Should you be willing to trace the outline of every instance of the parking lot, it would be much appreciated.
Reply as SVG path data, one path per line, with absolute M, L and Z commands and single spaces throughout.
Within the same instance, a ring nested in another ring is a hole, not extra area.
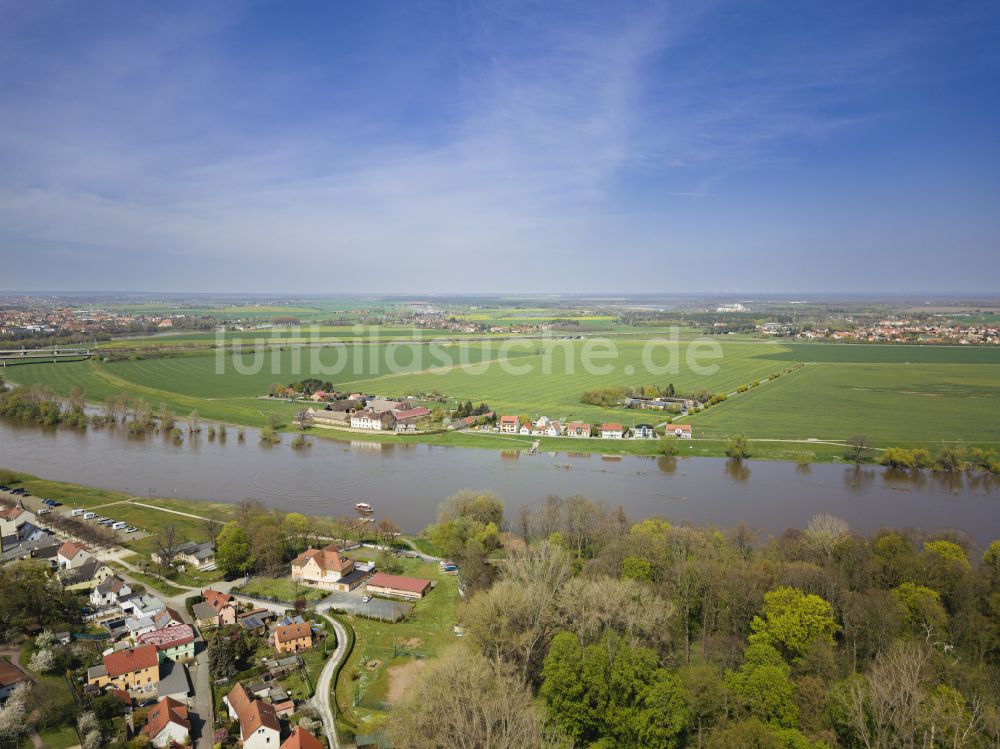
M 363 600 L 364 594 L 360 589 L 349 593 L 334 591 L 315 605 L 316 610 L 321 613 L 329 609 L 344 613 L 361 615 L 370 618 L 393 622 L 400 620 L 413 606 L 411 604 L 374 598 L 367 602 Z

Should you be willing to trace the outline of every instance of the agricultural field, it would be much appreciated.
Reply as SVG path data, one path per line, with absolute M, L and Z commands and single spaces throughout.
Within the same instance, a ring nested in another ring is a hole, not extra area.
M 470 344 L 379 343 L 221 354 L 222 374 L 217 373 L 217 354 L 189 354 L 160 358 L 32 364 L 7 367 L 5 377 L 24 384 L 43 383 L 64 396 L 78 383 L 92 403 L 124 390 L 144 397 L 156 408 L 162 402 L 181 416 L 195 409 L 205 418 L 257 426 L 276 413 L 287 423 L 301 405 L 259 398 L 273 382 L 287 383 L 310 376 L 331 381 L 336 387 L 388 396 L 400 396 L 438 391 L 450 401 L 487 401 L 496 411 L 563 420 L 618 421 L 627 424 L 662 421 L 665 414 L 585 405 L 579 401 L 584 391 L 605 387 L 673 384 L 679 393 L 697 390 L 730 394 L 728 400 L 690 418 L 696 437 L 721 447 L 728 436 L 739 433 L 763 440 L 841 440 L 862 432 L 881 445 L 936 444 L 945 439 L 978 444 L 1000 442 L 997 398 L 1000 394 L 1000 350 L 983 347 L 967 347 L 785 343 L 720 335 L 701 342 L 682 334 L 674 345 L 648 348 L 646 340 L 622 336 L 603 342 L 591 339 L 511 339 Z M 498 436 L 446 434 L 395 438 L 503 449 Z M 797 363 L 804 365 L 776 380 L 736 395 L 735 390 Z M 622 444 L 618 451 L 605 442 L 601 451 L 649 452 L 653 445 Z M 709 370 L 701 374 L 688 355 L 700 353 Z M 597 368 L 582 366 L 586 353 Z M 394 362 L 393 372 L 386 374 L 388 361 Z

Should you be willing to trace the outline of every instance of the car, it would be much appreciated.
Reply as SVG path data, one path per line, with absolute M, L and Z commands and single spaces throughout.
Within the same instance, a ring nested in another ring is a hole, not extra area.
M 52 510 L 48 508 L 40 508 L 37 513 L 37 515 L 43 515 L 48 514 L 52 512 Z
M 373 598 L 374 597 L 370 594 L 366 594 L 362 599 L 362 603 L 366 603 L 370 602 Z
M 70 512 L 70 516 L 76 517 L 84 514 L 86 510 L 79 508 L 75 509 L 74 509 Z
M 87 520 L 92 520 L 97 517 L 97 514 L 91 511 L 92 512 L 86 512 L 83 514 L 83 518 Z
M 129 526 L 124 529 L 125 534 L 130 534 L 136 532 L 137 530 L 135 527 Z
M 54 508 L 62 506 L 63 503 L 59 501 L 54 500 L 50 500 L 50 506 Z
M 113 530 L 121 530 L 126 528 L 127 524 L 121 521 L 117 521 L 119 522 L 114 522 L 111 526 Z
M 10 489 L 10 487 L 6 485 L 0 485 L 0 491 L 9 491 Z

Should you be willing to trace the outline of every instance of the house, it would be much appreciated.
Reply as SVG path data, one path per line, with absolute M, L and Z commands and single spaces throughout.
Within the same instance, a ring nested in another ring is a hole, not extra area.
M 118 603 L 120 608 L 125 615 L 139 619 L 147 617 L 151 620 L 158 612 L 166 607 L 162 600 L 155 596 L 147 594 L 141 595 L 134 595 L 127 597 L 120 595 Z
M 3 549 L 0 553 L 0 565 L 23 559 L 38 559 L 46 562 L 53 567 L 57 566 L 56 560 L 57 552 L 64 541 L 47 532 L 26 524 L 19 527 L 17 537 L 7 537 L 2 539 L 2 545 Z
M 621 439 L 623 436 L 623 428 L 621 424 L 615 423 L 605 423 L 601 425 L 601 437 L 604 439 Z
M 179 624 L 179 625 L 156 630 L 151 630 L 139 635 L 135 641 L 140 645 L 151 644 L 156 647 L 160 660 L 181 661 L 194 659 L 194 630 L 189 624 Z
M 168 696 L 163 698 L 151 708 L 147 716 L 147 722 L 142 731 L 149 739 L 152 745 L 161 749 L 172 745 L 185 746 L 189 744 L 191 725 L 188 715 L 188 707 L 181 702 Z
M 290 736 L 282 743 L 280 749 L 325 749 L 325 744 L 313 735 L 298 725 L 292 732 Z
M 390 411 L 380 412 L 370 409 L 365 409 L 351 414 L 350 421 L 350 426 L 357 429 L 380 430 L 390 430 L 395 428 L 395 418 Z
M 551 421 L 545 426 L 544 433 L 545 435 L 550 437 L 561 436 L 563 432 L 563 428 L 559 421 Z
M 280 724 L 274 707 L 254 697 L 241 683 L 237 683 L 223 699 L 229 712 L 230 717 L 239 721 L 241 737 L 244 749 L 278 749 L 280 745 Z
M 646 439 L 656 437 L 655 431 L 653 426 L 649 424 L 638 424 L 633 429 L 634 437 Z
M 136 647 L 119 650 L 104 656 L 102 664 L 88 670 L 88 684 L 101 688 L 110 684 L 116 688 L 132 692 L 145 692 L 152 691 L 159 680 L 159 659 L 156 647 L 152 645 L 141 645 Z
M 521 435 L 530 435 L 532 432 L 532 427 L 530 421 L 527 420 L 521 423 L 517 433 Z
M 141 635 L 155 631 L 155 625 L 151 616 L 141 616 L 141 617 L 128 619 L 125 623 L 125 627 L 129 637 L 135 640 Z
M 432 585 L 431 581 L 425 579 L 392 575 L 379 572 L 372 576 L 368 582 L 366 588 L 369 593 L 408 599 L 418 599 L 423 597 Z
M 160 668 L 160 679 L 156 686 L 157 695 L 162 698 L 170 697 L 188 705 L 192 689 L 189 673 L 185 664 L 171 661 L 164 661 Z
M 365 579 L 365 572 L 356 569 L 353 560 L 341 555 L 337 544 L 331 544 L 321 549 L 308 549 L 293 560 L 291 567 L 292 580 L 304 581 L 325 588 L 347 592 L 358 586 Z
M 213 542 L 197 543 L 189 541 L 184 543 L 177 547 L 172 560 L 173 564 L 183 564 L 193 566 L 202 571 L 213 569 L 215 564 L 215 554 Z M 155 564 L 162 564 L 161 557 L 156 551 L 149 556 Z
M 394 411 L 393 415 L 395 419 L 395 431 L 399 432 L 404 431 L 415 431 L 417 422 L 428 417 L 431 413 L 430 409 L 423 407 L 416 407 L 414 408 Z
M 375 398 L 367 401 L 367 409 L 377 413 L 393 412 L 404 408 L 403 402 L 379 398 Z
M 118 604 L 120 599 L 131 594 L 133 589 L 122 579 L 116 576 L 108 578 L 96 586 L 92 591 L 90 597 L 90 602 L 92 606 L 99 609 Z
M 27 524 L 33 526 L 37 526 L 38 521 L 33 513 L 20 505 L 14 506 L 0 510 L 0 538 L 5 539 L 12 536 L 18 536 L 18 529 Z
M 56 557 L 58 567 L 62 569 L 71 569 L 79 567 L 92 557 L 85 545 L 71 541 L 66 541 L 59 547 Z
M 316 390 L 310 397 L 311 400 L 315 402 L 319 402 L 327 400 L 334 395 L 321 390 Z
M 21 683 L 30 683 L 30 677 L 19 666 L 0 656 L 0 703 L 4 702 L 17 685 Z
M 101 583 L 115 575 L 111 567 L 95 557 L 91 557 L 78 567 L 63 571 L 62 582 L 65 589 L 69 591 L 80 591 L 91 590 Z
M 499 422 L 499 431 L 503 433 L 517 433 L 519 426 L 519 418 L 515 415 L 501 415 Z
M 169 607 L 166 607 L 154 615 L 153 619 L 157 630 L 159 630 L 184 624 L 183 620 L 178 613 Z
M 451 423 L 447 428 L 451 430 L 462 430 L 476 425 L 479 417 L 475 416 L 467 416 L 469 417 L 460 418 L 453 421 Z
M 575 421 L 567 424 L 565 431 L 566 436 L 582 438 L 589 438 L 591 434 L 591 428 L 590 424 L 583 422 Z
M 282 655 L 291 653 L 293 654 L 311 648 L 313 644 L 311 627 L 307 622 L 276 627 L 274 634 L 274 646 L 277 654 Z
M 691 439 L 692 436 L 691 425 L 671 424 L 667 424 L 665 428 L 665 433 L 668 435 L 672 435 L 681 439 Z
M 194 605 L 193 610 L 199 627 L 214 627 L 230 625 L 236 623 L 237 609 L 236 603 L 231 595 L 209 588 L 202 591 L 204 601 Z

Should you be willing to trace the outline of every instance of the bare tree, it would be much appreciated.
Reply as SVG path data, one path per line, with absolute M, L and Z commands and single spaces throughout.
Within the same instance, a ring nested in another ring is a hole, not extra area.
M 848 448 L 846 452 L 846 457 L 854 463 L 859 464 L 868 459 L 873 453 L 873 445 L 867 436 L 862 434 L 856 434 L 847 440 Z
M 821 513 L 813 517 L 808 524 L 804 534 L 807 545 L 817 553 L 825 562 L 829 563 L 837 546 L 850 535 L 850 527 L 846 521 L 826 513 Z
M 180 546 L 179 531 L 176 525 L 172 523 L 168 523 L 161 528 L 157 536 L 156 541 L 157 555 L 159 559 L 159 565 L 164 572 L 168 571 L 172 566 Z

